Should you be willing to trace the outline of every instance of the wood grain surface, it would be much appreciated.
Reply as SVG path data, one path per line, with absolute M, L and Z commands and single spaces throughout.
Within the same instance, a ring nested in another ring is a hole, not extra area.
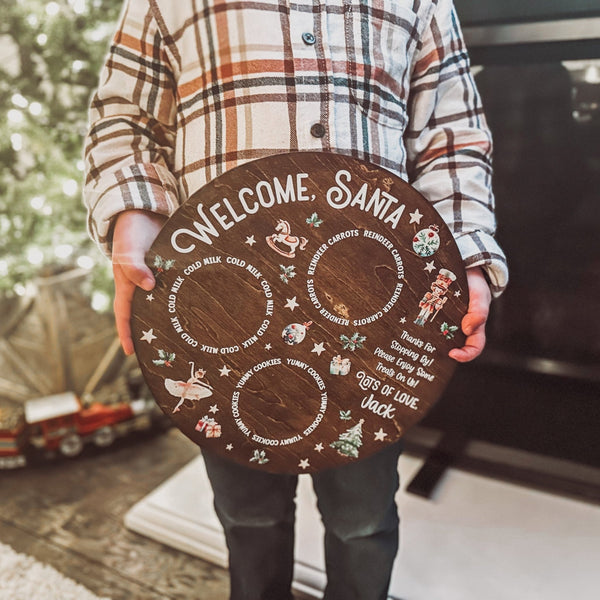
M 455 367 L 447 352 L 465 341 L 459 328 L 469 300 L 464 267 L 452 235 L 432 206 L 408 184 L 381 168 L 348 157 L 326 153 L 302 152 L 278 155 L 245 164 L 222 175 L 193 195 L 165 225 L 146 259 L 156 274 L 157 285 L 151 294 L 138 289 L 134 299 L 132 325 L 137 354 L 147 382 L 161 408 L 190 439 L 238 462 L 273 472 L 310 472 L 361 459 L 394 441 L 423 417 L 444 389 Z

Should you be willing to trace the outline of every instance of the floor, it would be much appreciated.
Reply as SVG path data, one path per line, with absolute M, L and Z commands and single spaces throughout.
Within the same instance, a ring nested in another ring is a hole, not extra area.
M 406 452 L 400 458 L 399 469 L 402 486 L 396 498 L 401 518 L 401 546 L 393 571 L 388 600 L 563 600 L 567 598 L 594 600 L 598 598 L 598 577 L 597 562 L 600 534 L 600 507 L 593 504 L 449 467 L 428 499 L 406 492 L 406 487 L 422 466 L 423 460 Z M 225 543 L 212 504 L 212 496 L 202 458 L 197 457 L 133 507 L 125 519 L 131 529 L 177 548 L 186 548 L 190 553 L 214 562 L 225 557 Z M 297 521 L 295 589 L 315 599 L 320 598 L 325 584 L 323 542 L 323 530 L 309 476 L 301 474 L 297 497 Z
M 107 596 L 115 600 L 189 600 L 196 597 L 205 600 L 224 600 L 228 594 L 228 577 L 226 571 L 127 530 L 123 527 L 123 517 L 129 508 L 198 454 L 197 447 L 175 429 L 163 434 L 143 435 L 121 441 L 108 450 L 100 451 L 91 448 L 77 459 L 47 461 L 18 470 L 0 472 L 0 540 L 14 548 L 54 567 L 100 596 Z
M 225 570 L 127 530 L 122 523 L 128 510 L 199 454 L 197 448 L 175 429 L 163 434 L 145 434 L 123 440 L 106 450 L 88 449 L 77 459 L 39 462 L 24 469 L 0 473 L 0 541 L 51 565 L 99 595 L 118 600 L 225 600 L 228 596 L 228 578 Z M 506 486 L 497 480 L 482 478 L 487 490 L 500 503 L 476 501 L 478 512 L 464 507 L 474 506 L 474 491 L 468 487 L 473 478 L 457 470 L 455 477 L 466 483 L 455 486 L 443 478 L 431 501 L 404 494 L 407 504 L 401 507 L 405 525 L 418 524 L 418 536 L 437 548 L 448 544 L 452 558 L 461 568 L 445 571 L 438 551 L 431 553 L 431 567 L 423 571 L 412 541 L 410 552 L 402 554 L 402 562 L 411 573 L 418 575 L 409 593 L 399 597 L 412 600 L 448 600 L 448 584 L 444 584 L 442 595 L 424 593 L 418 586 L 426 582 L 441 586 L 444 581 L 459 582 L 458 589 L 464 589 L 463 567 L 471 571 L 478 560 L 493 567 L 493 573 L 507 573 L 516 564 L 513 550 L 528 556 L 526 574 L 530 585 L 555 578 L 555 589 L 567 586 L 578 600 L 594 599 L 597 587 L 583 581 L 583 575 L 596 577 L 590 572 L 596 560 L 593 548 L 600 536 L 600 510 L 597 502 L 586 502 L 549 495 L 552 505 L 572 504 L 574 520 L 563 519 L 557 531 L 547 529 L 547 518 L 553 514 L 542 511 L 535 494 L 524 494 L 525 486 Z M 532 588 L 520 597 L 496 595 L 502 587 L 498 579 L 477 582 L 475 577 L 469 585 L 482 584 L 488 598 L 508 600 L 542 600 Z M 450 520 L 450 528 L 429 513 L 436 506 L 454 507 Z M 533 551 L 541 547 L 546 564 L 536 564 Z M 481 518 L 472 526 L 466 520 L 481 512 Z M 525 527 L 518 525 L 516 515 L 526 517 Z M 527 576 L 532 569 L 539 574 L 539 578 Z

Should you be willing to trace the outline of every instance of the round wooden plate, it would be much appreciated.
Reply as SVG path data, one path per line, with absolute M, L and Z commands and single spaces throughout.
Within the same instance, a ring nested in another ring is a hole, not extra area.
M 151 294 L 138 288 L 134 296 L 132 326 L 137 355 L 146 380 L 163 412 L 196 444 L 246 465 L 273 472 L 312 472 L 369 456 L 400 438 L 406 429 L 421 419 L 443 391 L 456 366 L 447 351 L 465 343 L 459 326 L 469 301 L 464 265 L 451 233 L 433 207 L 409 185 L 384 169 L 348 157 L 329 153 L 299 152 L 277 155 L 247 163 L 214 179 L 182 205 L 161 231 L 146 259 L 158 281 Z

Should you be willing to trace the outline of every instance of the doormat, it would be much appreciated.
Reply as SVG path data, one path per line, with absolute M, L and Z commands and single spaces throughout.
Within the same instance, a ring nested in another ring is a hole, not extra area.
M 29 556 L 15 552 L 10 546 L 0 543 L 0 600 L 111 600 L 105 597 L 100 598 L 81 585 L 63 575 L 51 566 L 39 562 Z

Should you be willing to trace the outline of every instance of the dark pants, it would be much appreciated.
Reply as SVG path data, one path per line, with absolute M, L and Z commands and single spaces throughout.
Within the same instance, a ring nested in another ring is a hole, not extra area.
M 398 516 L 394 498 L 399 486 L 397 467 L 401 446 L 397 442 L 381 452 L 360 461 L 312 475 L 313 484 L 325 530 L 325 548 L 327 583 L 324 600 L 386 600 L 392 568 L 398 547 Z M 229 552 L 231 600 L 291 600 L 291 586 L 293 570 L 295 499 L 297 476 L 271 474 L 239 465 L 204 451 L 203 455 L 214 494 L 216 511 L 224 529 Z

